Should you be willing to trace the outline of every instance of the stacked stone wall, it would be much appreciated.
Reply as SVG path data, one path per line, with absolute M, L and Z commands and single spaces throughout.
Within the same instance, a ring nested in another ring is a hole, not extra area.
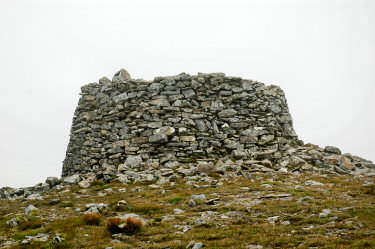
M 229 77 L 221 73 L 189 75 L 184 73 L 168 77 L 157 77 L 150 81 L 132 79 L 126 70 L 121 70 L 110 80 L 104 77 L 97 82 L 86 85 L 81 88 L 81 96 L 74 115 L 69 144 L 63 166 L 63 176 L 79 173 L 86 173 L 100 170 L 103 165 L 112 165 L 116 167 L 124 162 L 130 156 L 139 155 L 142 161 L 162 165 L 170 161 L 176 161 L 180 163 L 191 163 L 201 159 L 210 159 L 215 160 L 225 157 L 241 160 L 250 159 L 253 153 L 268 150 L 282 151 L 299 142 L 295 133 L 284 92 L 276 85 L 266 86 L 262 83 L 237 77 Z

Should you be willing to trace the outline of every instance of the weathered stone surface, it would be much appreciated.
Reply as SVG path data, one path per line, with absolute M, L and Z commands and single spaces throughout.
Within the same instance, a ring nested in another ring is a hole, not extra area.
M 80 181 L 80 177 L 79 174 L 75 174 L 71 176 L 65 178 L 64 181 L 65 183 L 74 184 L 78 183 Z
M 130 80 L 131 78 L 130 74 L 124 69 L 122 69 L 118 71 L 114 76 L 112 80 L 113 83 L 124 83 L 126 81 Z
M 89 188 L 91 184 L 90 183 L 88 180 L 83 180 L 79 182 L 78 185 L 83 188 Z
M 126 100 L 129 98 L 127 93 L 126 92 L 121 94 L 120 94 L 113 97 L 113 99 L 115 103 Z
M 196 127 L 198 131 L 203 132 L 207 131 L 208 128 L 203 120 L 196 120 L 195 123 L 196 123 Z
M 36 193 L 34 194 L 29 195 L 26 199 L 29 200 L 43 200 L 43 198 L 40 194 Z
M 130 167 L 128 168 L 133 168 L 137 167 L 141 164 L 143 160 L 142 160 L 141 156 L 137 155 L 138 156 L 131 156 L 127 157 L 127 158 L 125 162 L 125 166 Z
M 151 101 L 150 104 L 153 105 L 162 107 L 166 107 L 170 106 L 170 105 L 169 101 L 165 98 L 158 98 L 158 99 Z
M 149 136 L 149 142 L 152 143 L 161 143 L 168 142 L 168 136 L 165 134 L 157 134 Z
M 173 127 L 167 126 L 163 126 L 165 127 L 162 127 L 158 129 L 157 128 L 154 132 L 155 135 L 160 134 L 164 134 L 168 136 L 169 136 L 175 133 L 175 129 Z
M 336 147 L 332 146 L 326 146 L 324 149 L 325 152 L 330 153 L 341 155 L 341 150 Z
M 45 183 L 46 183 L 51 187 L 53 187 L 57 185 L 57 183 L 58 185 L 60 181 L 59 180 L 57 177 L 47 177 L 45 181 Z
M 85 205 L 86 210 L 85 213 L 101 213 L 108 208 L 108 205 L 103 203 L 90 203 Z
M 196 137 L 194 136 L 181 136 L 181 140 L 184 142 L 192 142 L 196 141 Z
M 211 107 L 210 105 L 211 110 L 221 110 L 225 108 L 225 106 L 222 102 L 221 100 L 215 100 L 211 102 Z
M 237 113 L 237 111 L 233 109 L 228 109 L 221 111 L 218 113 L 218 117 L 221 118 L 227 118 L 235 116 Z
M 7 225 L 13 228 L 18 226 L 18 222 L 16 218 L 12 218 L 12 219 L 6 222 Z
M 246 151 L 241 149 L 236 149 L 238 150 L 233 150 L 232 153 L 232 157 L 236 159 L 245 159 L 249 156 L 248 155 Z
M 214 163 L 212 162 L 201 162 L 201 160 L 198 164 L 197 168 L 198 172 L 204 173 L 208 173 L 216 171 L 215 170 Z
M 39 209 L 35 207 L 36 206 L 30 205 L 25 209 L 25 213 L 28 215 L 34 211 Z

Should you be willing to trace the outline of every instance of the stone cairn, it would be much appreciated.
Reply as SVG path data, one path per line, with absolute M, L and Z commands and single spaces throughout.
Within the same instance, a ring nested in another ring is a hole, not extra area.
M 63 167 L 63 176 L 75 173 L 84 173 L 101 170 L 103 165 L 112 165 L 117 167 L 130 159 L 152 165 L 156 164 L 163 168 L 167 162 L 182 163 L 195 163 L 201 159 L 215 161 L 227 155 L 236 160 L 250 159 L 252 153 L 268 150 L 284 151 L 299 142 L 293 128 L 284 92 L 278 86 L 266 86 L 261 83 L 236 77 L 227 77 L 222 73 L 190 75 L 184 73 L 169 77 L 156 77 L 153 81 L 133 80 L 126 70 L 120 70 L 111 81 L 107 78 L 100 79 L 98 84 L 94 83 L 83 86 L 80 100 L 74 116 L 69 145 Z M 279 158 L 273 158 L 272 162 L 277 163 Z
M 252 172 L 271 172 L 289 173 L 308 172 L 322 174 L 374 174 L 375 166 L 372 162 L 350 154 L 344 154 L 336 147 L 328 146 L 323 149 L 313 144 L 304 144 L 295 133 L 284 93 L 277 85 L 266 86 L 262 83 L 237 77 L 228 77 L 223 73 L 199 74 L 192 76 L 185 73 L 167 77 L 157 77 L 152 81 L 131 78 L 128 72 L 122 68 L 111 80 L 105 77 L 101 78 L 98 83 L 92 83 L 81 87 L 81 97 L 74 114 L 69 143 L 62 171 L 63 179 L 47 178 L 46 183 L 24 190 L 6 188 L 0 189 L 0 198 L 19 196 L 36 189 L 40 192 L 64 184 L 77 184 L 87 188 L 95 178 L 106 182 L 115 181 L 126 183 L 137 181 L 164 182 L 179 178 L 213 172 L 224 175 L 230 174 L 247 176 Z

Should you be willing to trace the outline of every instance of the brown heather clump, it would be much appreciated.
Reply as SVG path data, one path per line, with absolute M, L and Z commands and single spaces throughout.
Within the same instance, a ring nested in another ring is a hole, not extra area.
M 83 220 L 86 225 L 94 225 L 98 226 L 99 225 L 101 220 L 101 216 L 100 214 L 92 213 L 88 213 L 83 216 Z
M 114 234 L 117 233 L 121 233 L 122 231 L 121 227 L 120 229 L 121 219 L 116 217 L 112 217 L 111 219 L 110 217 L 107 223 L 107 230 L 112 233 Z
M 125 221 L 119 218 L 110 218 L 108 221 L 107 226 L 107 230 L 111 232 L 112 233 L 124 233 L 129 235 L 132 234 L 139 232 L 143 226 L 143 224 L 141 220 L 129 217 L 126 221 Z
M 125 234 L 133 234 L 140 231 L 143 225 L 142 221 L 141 220 L 129 217 L 126 221 L 126 223 L 123 229 Z

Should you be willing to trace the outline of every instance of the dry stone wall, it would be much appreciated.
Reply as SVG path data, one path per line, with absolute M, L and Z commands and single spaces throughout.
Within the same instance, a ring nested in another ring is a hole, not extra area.
M 201 160 L 215 160 L 226 157 L 235 160 L 249 160 L 263 151 L 282 152 L 297 144 L 301 144 L 293 128 L 292 120 L 284 93 L 277 85 L 266 86 L 262 83 L 237 77 L 229 77 L 222 73 L 189 75 L 185 73 L 168 77 L 157 77 L 150 81 L 132 79 L 127 71 L 122 69 L 110 80 L 104 77 L 97 82 L 86 85 L 81 88 L 81 97 L 74 114 L 69 143 L 63 166 L 62 176 L 100 171 L 109 166 L 116 168 L 124 163 L 128 165 L 144 163 L 161 167 L 168 163 L 188 164 Z M 280 164 L 281 156 L 270 158 L 270 164 Z

